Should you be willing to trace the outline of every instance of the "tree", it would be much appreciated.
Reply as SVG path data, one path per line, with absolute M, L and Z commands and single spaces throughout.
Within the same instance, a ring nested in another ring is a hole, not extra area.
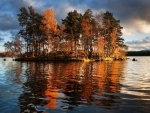
M 8 52 L 10 52 L 16 55 L 16 56 L 20 55 L 22 50 L 22 46 L 23 46 L 21 41 L 17 36 L 15 39 L 10 42 L 8 41 L 4 43 L 5 50 Z
M 103 18 L 103 25 L 102 23 L 103 27 L 103 32 L 104 30 L 103 34 L 104 32 L 104 38 L 106 42 L 105 49 L 106 57 L 109 57 L 113 56 L 113 48 L 117 47 L 116 46 L 116 42 L 122 34 L 121 30 L 122 28 L 119 23 L 120 21 L 121 20 L 116 20 L 113 16 L 113 14 L 107 11 L 108 12 L 104 13 Z
M 104 57 L 104 53 L 105 41 L 103 35 L 99 35 L 97 38 L 97 40 L 94 45 L 95 45 L 95 53 L 99 55 L 97 56 Z
M 13 47 L 12 49 L 13 43 L 9 41 L 8 41 L 4 43 L 5 51 L 9 52 L 7 51 L 12 52 L 13 52 Z
M 77 43 L 77 42 L 80 37 L 81 29 L 81 24 L 80 26 L 81 21 L 81 17 L 82 15 L 75 10 L 73 12 L 69 12 L 66 18 L 67 19 L 63 19 L 62 22 L 65 26 L 67 28 L 65 29 L 66 33 L 68 33 L 70 35 L 69 40 L 71 40 L 71 43 L 73 40 L 74 44 L 74 48 L 72 44 L 71 45 L 71 50 L 74 50 L 75 52 L 75 56 L 76 58 Z
M 21 54 L 19 55 L 21 55 L 22 50 L 23 46 L 22 41 L 21 42 L 20 38 L 16 37 L 13 42 L 14 49 L 14 53 L 17 55 Z
M 82 43 L 84 47 L 84 49 L 86 52 L 86 57 L 88 57 L 90 47 L 91 41 L 92 43 L 91 36 L 91 31 L 92 27 L 90 23 L 89 19 L 82 19 L 82 24 L 81 22 L 82 30 Z
M 120 20 L 116 20 L 113 16 L 113 14 L 108 11 L 104 13 L 102 12 L 99 13 L 94 16 L 93 17 L 93 13 L 90 9 L 86 10 L 84 14 L 82 15 L 75 10 L 68 13 L 65 19 L 62 19 L 62 25 L 58 27 L 57 21 L 55 17 L 55 13 L 53 9 L 49 8 L 44 11 L 43 15 L 36 13 L 34 9 L 30 6 L 27 10 L 25 7 L 20 8 L 20 14 L 18 14 L 18 19 L 19 23 L 22 28 L 19 33 L 20 35 L 24 40 L 26 44 L 26 51 L 28 56 L 37 57 L 41 55 L 42 52 L 44 56 L 45 55 L 62 55 L 74 57 L 80 56 L 88 58 L 93 58 L 94 54 L 105 57 L 121 57 L 126 52 L 127 48 L 128 47 L 124 44 L 124 40 L 125 39 L 121 38 L 122 34 L 121 30 L 124 28 L 120 26 Z M 6 48 L 12 49 L 10 46 L 12 42 L 9 42 L 5 44 Z
M 84 47 L 84 49 L 86 52 L 86 57 L 91 58 L 93 50 L 93 42 L 94 44 L 96 34 L 98 34 L 98 28 L 97 23 L 93 17 L 93 16 L 92 12 L 89 8 L 84 14 L 82 18 L 81 26 L 82 28 L 82 43 Z
M 29 9 L 29 20 L 28 25 L 29 23 L 28 28 L 28 33 L 30 37 L 31 41 L 31 46 L 32 56 L 37 56 L 39 52 L 37 52 L 41 50 L 38 50 L 38 48 L 40 41 L 41 33 L 39 29 L 39 28 L 41 24 L 42 19 L 42 15 L 38 13 L 36 13 L 34 9 L 30 6 L 28 9 Z
M 57 51 L 58 45 L 58 40 L 59 42 L 58 38 L 59 28 L 58 30 L 57 20 L 55 18 L 55 13 L 53 9 L 48 8 L 48 9 L 44 11 L 42 22 L 41 27 L 40 25 L 40 29 L 45 37 L 45 41 L 47 48 L 46 48 L 48 51 L 48 48 L 51 48 L 51 50 L 55 49 L 53 50 Z M 44 51 L 44 48 L 43 49 Z
M 29 47 L 28 49 L 29 45 L 29 41 L 30 43 L 28 36 L 28 32 L 27 31 L 28 25 L 29 15 L 27 9 L 25 7 L 21 7 L 20 10 L 21 14 L 16 15 L 18 16 L 19 25 L 22 27 L 22 30 L 19 31 L 19 33 L 22 37 L 22 39 L 23 37 L 26 43 L 26 50 L 28 54 L 29 50 Z
M 32 7 L 31 5 L 29 8 L 28 6 L 28 10 L 24 7 L 20 8 L 20 10 L 21 14 L 18 14 L 18 18 L 19 24 L 22 28 L 23 29 L 19 31 L 20 36 L 25 40 L 26 44 L 26 49 L 27 53 L 31 52 L 33 54 L 27 54 L 29 57 L 29 55 L 33 56 L 37 55 L 37 41 L 38 43 L 40 39 L 40 35 L 39 26 L 41 23 L 42 16 L 38 13 L 36 13 Z

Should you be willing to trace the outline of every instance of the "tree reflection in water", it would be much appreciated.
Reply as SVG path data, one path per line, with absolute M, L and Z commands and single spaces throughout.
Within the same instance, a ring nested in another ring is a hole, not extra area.
M 114 94 L 119 93 L 120 89 L 120 79 L 122 74 L 121 73 L 122 71 L 120 70 L 123 65 L 123 61 L 115 61 L 111 62 L 107 61 L 104 61 L 100 62 L 90 62 L 86 63 L 82 62 L 71 62 L 61 63 L 31 62 L 26 63 L 26 69 L 25 74 L 27 78 L 26 82 L 23 85 L 24 92 L 20 95 L 19 99 L 19 103 L 21 110 L 21 112 L 28 111 L 32 111 L 30 112 L 37 111 L 41 112 L 44 111 L 57 109 L 68 110 L 66 109 L 74 110 L 74 107 L 79 105 L 88 106 L 113 106 L 120 105 L 114 100 L 118 98 L 120 98 Z

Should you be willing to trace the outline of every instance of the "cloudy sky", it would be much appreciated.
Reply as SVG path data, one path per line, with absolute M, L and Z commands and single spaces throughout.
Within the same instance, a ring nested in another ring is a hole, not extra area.
M 38 12 L 42 14 L 45 9 L 49 8 L 53 8 L 56 14 L 56 17 L 59 23 L 61 23 L 61 19 L 65 18 L 68 12 L 75 10 L 83 14 L 87 9 L 92 9 L 93 13 L 97 13 L 101 11 L 105 12 L 106 11 L 113 13 L 114 17 L 119 20 L 121 21 L 121 25 L 124 29 L 123 30 L 123 36 L 121 36 L 125 39 L 125 43 L 129 46 L 129 50 L 146 50 L 150 49 L 150 0 L 0 0 L 0 51 L 4 51 L 3 45 L 5 41 L 11 40 L 11 36 L 13 38 L 20 28 L 19 25 L 17 18 L 17 14 L 21 13 L 20 12 L 19 9 L 24 6 L 25 7 L 33 6 L 37 13 Z

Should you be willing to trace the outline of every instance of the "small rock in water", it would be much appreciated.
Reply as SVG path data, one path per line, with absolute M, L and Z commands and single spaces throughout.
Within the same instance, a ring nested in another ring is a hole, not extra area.
M 137 59 L 135 58 L 133 58 L 132 61 L 137 61 Z

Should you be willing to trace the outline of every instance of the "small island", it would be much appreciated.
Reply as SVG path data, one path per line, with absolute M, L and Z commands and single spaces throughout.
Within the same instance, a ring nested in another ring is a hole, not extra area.
M 122 38 L 122 34 L 121 30 L 124 28 L 120 26 L 120 20 L 116 20 L 113 16 L 113 14 L 108 11 L 98 13 L 94 15 L 90 9 L 86 10 L 84 14 L 79 13 L 75 10 L 68 13 L 65 19 L 62 19 L 61 25 L 59 25 L 55 17 L 55 13 L 53 9 L 49 8 L 45 10 L 43 14 L 40 14 L 35 11 L 31 5 L 27 10 L 24 6 L 20 8 L 20 14 L 18 14 L 18 18 L 19 24 L 22 28 L 17 35 L 12 41 L 5 42 L 4 46 L 7 53 L 11 53 L 13 57 L 15 57 L 15 61 L 83 61 L 87 62 L 90 61 L 113 60 L 120 60 L 126 59 L 126 55 L 128 48 L 124 43 L 124 39 Z

